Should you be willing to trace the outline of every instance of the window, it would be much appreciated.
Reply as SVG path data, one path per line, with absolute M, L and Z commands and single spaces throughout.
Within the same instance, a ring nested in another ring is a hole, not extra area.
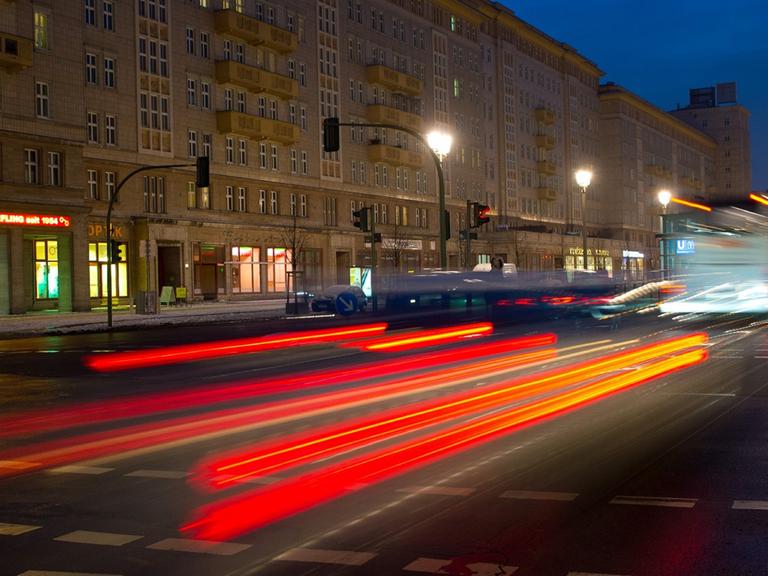
M 90 298 L 107 297 L 107 269 L 110 265 L 108 255 L 108 242 L 90 242 L 88 246 L 89 250 L 89 274 Z M 123 260 L 111 265 L 112 281 L 112 297 L 128 297 L 128 291 L 127 257 L 126 251 L 128 246 L 124 243 L 118 243 L 118 252 Z
M 116 173 L 112 171 L 104 171 L 104 180 L 106 196 L 107 201 L 115 195 L 116 179 Z
M 243 212 L 247 212 L 247 188 L 243 187 L 238 187 L 238 211 Z
M 146 72 L 148 70 L 147 65 L 147 42 L 146 38 L 140 37 L 139 40 L 139 68 L 142 72 Z
M 193 28 L 187 27 L 186 30 L 186 50 L 187 54 L 194 55 L 195 53 L 195 32 Z
M 304 87 L 307 85 L 306 82 L 306 67 L 304 63 L 300 63 L 299 66 L 299 82 L 300 86 Z
M 164 77 L 168 77 L 168 51 L 167 53 L 168 45 L 164 42 L 160 42 L 160 75 Z
M 35 10 L 34 15 L 34 44 L 36 49 L 45 50 L 50 49 L 49 18 L 47 13 Z
M 154 213 L 165 213 L 165 178 L 156 176 L 145 176 L 143 180 L 144 188 L 144 211 Z
M 85 11 L 84 15 L 85 19 L 85 25 L 96 26 L 96 0 L 84 0 L 84 5 Z
M 241 113 L 246 113 L 246 95 L 244 91 L 239 91 L 237 94 L 237 111 Z
M 267 151 L 266 144 L 260 142 L 259 147 L 259 167 L 263 169 L 267 169 Z
M 113 146 L 117 145 L 117 134 L 116 117 L 113 115 L 105 115 L 105 144 Z
M 269 117 L 274 120 L 278 120 L 278 113 L 277 104 L 276 100 L 270 100 L 270 108 Z
M 271 169 L 277 171 L 279 168 L 278 147 L 275 145 L 271 145 Z
M 225 190 L 226 202 L 226 209 L 229 211 L 234 211 L 234 190 L 233 186 L 226 186 Z
M 164 131 L 170 131 L 169 97 L 161 97 L 161 129 Z
M 288 63 L 288 74 L 289 78 L 294 79 L 296 79 L 296 64 L 295 60 L 289 58 Z
M 35 88 L 36 90 L 36 116 L 40 118 L 50 118 L 49 97 L 49 87 L 47 83 L 40 82 L 36 82 Z
M 202 156 L 207 157 L 212 161 L 212 134 L 208 133 L 209 134 L 203 134 L 202 145 Z
M 262 96 L 260 96 L 257 101 L 257 114 L 261 117 L 265 117 L 266 115 L 266 98 Z
M 191 158 L 195 158 L 198 156 L 197 151 L 198 153 L 197 140 L 197 132 L 194 130 L 188 130 L 188 156 Z
M 242 139 L 239 142 L 239 164 L 243 166 L 247 166 L 247 141 Z
M 61 154 L 58 152 L 48 152 L 48 184 L 52 186 L 62 186 L 61 158 Z
M 99 127 L 98 114 L 94 112 L 87 112 L 87 138 L 90 143 L 97 143 L 99 140 Z
M 187 208 L 197 208 L 197 190 L 196 185 L 194 181 L 187 181 Z
M 260 250 L 258 247 L 242 246 L 231 246 L 232 291 L 236 293 L 252 293 L 261 291 L 260 267 Z
M 306 151 L 302 151 L 301 155 L 302 173 L 304 175 L 308 175 L 308 156 Z
M 297 196 L 295 193 L 291 193 L 290 196 L 290 210 L 289 212 L 290 216 L 297 216 Z
M 233 93 L 232 89 L 225 89 L 225 110 L 230 111 L 234 110 L 233 109 Z
M 104 0 L 102 5 L 103 25 L 104 30 L 111 31 L 115 31 L 114 14 L 114 4 L 112 0 Z
M 306 109 L 303 105 L 300 110 L 300 126 L 302 131 L 306 131 L 307 129 L 307 113 Z
M 193 106 L 197 106 L 197 96 L 196 79 L 187 78 L 187 87 L 188 105 Z
M 244 45 L 240 44 L 238 44 L 234 47 L 236 48 L 235 53 L 235 60 L 239 63 L 245 63 L 245 56 Z
M 279 199 L 278 192 L 273 190 L 274 191 L 270 191 L 270 213 L 273 215 L 279 215 Z
M 57 240 L 34 240 L 35 262 L 35 295 L 36 299 L 56 299 L 59 295 L 59 286 L 58 249 Z
M 297 152 L 295 149 L 291 149 L 290 152 L 290 161 L 291 173 L 295 175 L 298 171 L 298 161 Z
M 104 86 L 109 88 L 113 88 L 116 86 L 115 73 L 115 58 L 108 58 L 104 57 Z
M 306 194 L 301 194 L 300 197 L 300 216 L 306 218 L 308 215 L 307 197 Z
M 228 40 L 225 40 L 223 49 L 224 53 L 224 60 L 231 60 L 232 43 Z
M 259 192 L 259 213 L 264 214 L 266 214 L 266 190 L 261 189 Z
M 209 59 L 209 34 L 206 32 L 200 32 L 200 57 L 205 59 Z
M 204 109 L 211 110 L 210 91 L 210 82 L 200 82 L 201 96 L 201 107 Z
M 97 200 L 99 199 L 98 180 L 98 171 L 91 169 L 87 170 L 87 174 L 88 196 L 90 199 Z
M 95 54 L 91 53 L 86 53 L 85 58 L 85 73 L 86 83 L 94 86 L 97 82 L 97 58 Z
M 226 137 L 225 143 L 226 159 L 226 164 L 234 164 L 234 139 L 231 137 Z

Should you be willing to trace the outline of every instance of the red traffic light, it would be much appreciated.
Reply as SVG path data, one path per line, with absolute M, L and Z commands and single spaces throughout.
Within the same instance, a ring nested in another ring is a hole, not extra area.
M 472 220 L 471 227 L 478 227 L 489 222 L 490 218 L 491 209 L 489 206 L 474 202 L 472 205 L 472 213 L 473 217 Z

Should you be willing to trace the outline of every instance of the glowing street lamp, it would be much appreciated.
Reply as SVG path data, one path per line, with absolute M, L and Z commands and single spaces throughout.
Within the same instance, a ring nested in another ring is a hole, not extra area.
M 575 177 L 577 185 L 581 188 L 582 194 L 582 232 L 583 254 L 583 269 L 587 271 L 587 235 L 586 212 L 586 199 L 587 189 L 592 181 L 593 174 L 590 170 L 584 169 L 580 169 L 575 172 Z
M 663 189 L 658 192 L 657 197 L 658 201 L 662 206 L 665 213 L 668 205 L 672 198 L 672 194 L 668 189 Z
M 447 269 L 447 233 L 445 213 L 445 187 L 444 176 L 442 168 L 442 163 L 444 159 L 450 152 L 453 140 L 452 135 L 438 130 L 434 130 L 427 134 L 427 142 L 435 158 L 438 175 L 439 215 L 439 221 L 440 239 L 439 243 L 440 259 L 440 267 L 443 271 Z

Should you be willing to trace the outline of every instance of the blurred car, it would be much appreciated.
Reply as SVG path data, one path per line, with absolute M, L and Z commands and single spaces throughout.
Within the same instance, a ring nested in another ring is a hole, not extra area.
M 352 285 L 333 285 L 322 291 L 322 293 L 315 295 L 310 304 L 313 312 L 341 312 L 337 307 L 338 297 L 343 294 L 348 294 L 354 296 L 353 300 L 346 299 L 347 302 L 351 302 L 352 306 L 352 310 L 346 310 L 348 313 L 365 311 L 368 305 L 368 298 L 360 287 Z

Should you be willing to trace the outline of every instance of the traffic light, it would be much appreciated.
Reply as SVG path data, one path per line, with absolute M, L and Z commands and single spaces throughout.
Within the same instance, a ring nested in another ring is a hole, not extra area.
M 359 229 L 364 232 L 370 232 L 369 213 L 369 208 L 360 208 L 362 209 L 353 212 L 353 225 Z
M 209 158 L 206 156 L 196 158 L 196 186 L 199 188 L 206 188 L 210 186 L 209 171 Z
M 323 150 L 326 152 L 335 152 L 339 150 L 340 146 L 339 119 L 338 117 L 331 117 L 323 119 Z
M 115 240 L 109 240 L 110 260 L 111 263 L 123 262 L 122 245 L 119 241 Z
M 486 205 L 481 204 L 475 201 L 472 205 L 473 220 L 470 227 L 478 227 L 489 222 L 490 220 L 490 207 Z

